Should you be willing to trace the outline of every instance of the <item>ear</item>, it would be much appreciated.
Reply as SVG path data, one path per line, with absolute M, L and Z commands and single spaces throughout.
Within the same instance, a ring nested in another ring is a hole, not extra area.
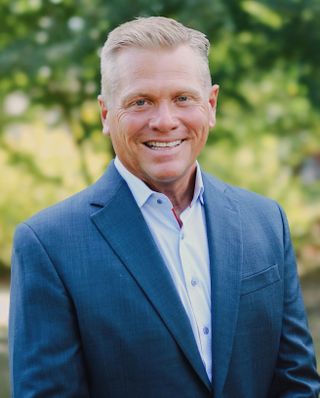
M 110 135 L 110 132 L 108 124 L 107 119 L 108 110 L 104 101 L 101 94 L 98 96 L 98 100 L 100 108 L 100 116 L 102 124 L 102 130 L 103 134 L 107 136 Z
M 214 84 L 211 89 L 209 99 L 210 114 L 209 119 L 209 124 L 210 128 L 213 128 L 215 126 L 216 122 L 216 113 L 217 103 L 219 91 L 219 86 L 216 84 Z

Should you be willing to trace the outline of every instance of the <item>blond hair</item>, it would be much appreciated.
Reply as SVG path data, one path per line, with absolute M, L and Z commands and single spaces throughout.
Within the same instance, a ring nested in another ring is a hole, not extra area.
M 116 88 L 116 81 L 115 77 L 116 73 L 115 62 L 116 56 L 119 51 L 123 49 L 133 47 L 147 49 L 173 49 L 181 45 L 187 45 L 199 55 L 199 66 L 201 69 L 201 76 L 206 87 L 211 87 L 211 80 L 208 62 L 208 57 L 210 46 L 210 42 L 202 32 L 187 27 L 173 19 L 162 17 L 148 17 L 144 18 L 139 18 L 122 24 L 110 32 L 104 45 L 101 52 L 101 91 L 102 97 L 105 102 L 109 102 L 109 98 L 113 95 Z

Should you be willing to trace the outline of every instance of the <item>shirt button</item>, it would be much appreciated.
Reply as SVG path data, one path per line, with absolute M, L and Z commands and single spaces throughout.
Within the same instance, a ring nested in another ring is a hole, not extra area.
M 181 231 L 180 238 L 182 241 L 185 237 L 185 234 L 182 232 Z
M 162 204 L 163 203 L 162 199 L 158 198 L 157 201 L 158 204 Z
M 196 278 L 192 278 L 191 280 L 191 284 L 192 286 L 196 286 L 198 284 L 198 280 Z
M 208 335 L 209 333 L 209 328 L 205 326 L 203 329 L 203 331 L 204 335 Z

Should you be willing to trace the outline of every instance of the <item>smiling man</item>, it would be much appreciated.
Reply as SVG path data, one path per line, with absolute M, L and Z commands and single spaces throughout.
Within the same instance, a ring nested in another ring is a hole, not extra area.
M 197 158 L 207 140 L 209 128 L 215 125 L 215 112 L 218 93 L 218 85 L 211 86 L 209 70 L 200 64 L 206 62 L 186 42 L 173 47 L 163 47 L 159 45 L 155 48 L 150 45 L 145 48 L 131 47 L 119 52 L 113 60 L 117 72 L 113 77 L 117 92 L 109 94 L 112 100 L 108 101 L 108 83 L 103 87 L 100 99 L 104 132 L 110 135 L 115 152 L 125 168 L 155 191 L 164 193 L 170 200 L 176 213 L 180 214 L 191 202 L 194 192 L 194 184 Z M 108 41 L 104 50 L 107 63 Z M 108 79 L 102 68 L 103 83 Z M 207 51 L 204 42 L 202 51 Z
M 219 86 L 211 84 L 208 62 L 209 43 L 203 34 L 166 17 L 139 18 L 122 25 L 110 33 L 101 53 L 102 88 L 99 98 L 104 135 L 110 136 L 116 157 L 100 180 L 84 191 L 40 213 L 19 226 L 16 233 L 13 253 L 9 340 L 12 390 L 12 397 L 181 398 L 215 397 L 220 398 L 317 397 L 320 389 L 311 337 L 308 330 L 287 222 L 282 209 L 273 201 L 224 183 L 204 173 L 196 160 L 206 142 L 210 128 L 214 127 Z

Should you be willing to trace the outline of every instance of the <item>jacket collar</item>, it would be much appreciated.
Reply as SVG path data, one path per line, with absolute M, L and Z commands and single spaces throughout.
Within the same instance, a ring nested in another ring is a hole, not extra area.
M 230 362 L 237 321 L 240 296 L 241 271 L 243 258 L 243 249 L 241 227 L 241 223 L 238 203 L 228 186 L 222 182 L 208 175 L 204 175 L 205 193 L 205 207 L 209 248 L 211 279 L 212 327 L 213 333 L 212 348 L 213 346 L 213 383 L 216 396 L 222 395 L 223 388 L 226 378 Z

